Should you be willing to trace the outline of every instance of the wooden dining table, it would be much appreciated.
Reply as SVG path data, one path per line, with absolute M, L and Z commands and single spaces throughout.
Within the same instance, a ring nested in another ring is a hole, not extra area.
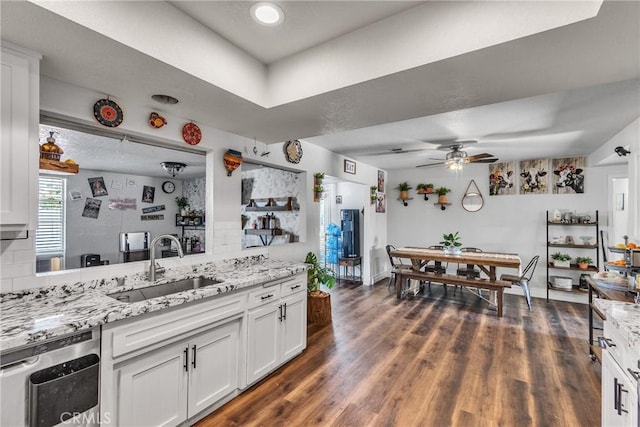
M 426 247 L 420 247 L 406 246 L 390 250 L 391 257 L 411 260 L 412 267 L 410 271 L 404 270 L 396 274 L 396 291 L 398 299 L 402 297 L 402 282 L 405 277 L 418 280 L 432 281 L 440 283 L 459 285 L 471 288 L 486 289 L 497 292 L 493 294 L 494 303 L 498 309 L 498 316 L 502 316 L 502 289 L 512 286 L 510 282 L 501 281 L 497 279 L 497 268 L 500 267 L 520 270 L 521 260 L 517 254 L 511 253 L 485 252 L 463 252 L 458 254 L 447 253 L 441 249 L 430 249 Z M 475 279 L 445 274 L 429 273 L 424 271 L 424 267 L 431 261 L 437 261 L 447 263 L 472 264 L 478 267 L 487 277 L 479 278 Z M 480 294 L 475 294 L 491 303 L 493 302 Z

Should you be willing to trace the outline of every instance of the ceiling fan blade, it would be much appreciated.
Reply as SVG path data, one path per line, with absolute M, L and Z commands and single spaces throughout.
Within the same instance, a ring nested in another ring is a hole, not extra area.
M 386 151 L 370 153 L 360 153 L 350 154 L 353 156 L 354 155 L 367 156 L 377 156 L 397 154 L 404 154 L 416 152 L 424 151 L 424 149 L 410 149 L 396 148 L 392 148 L 394 149 L 389 149 Z
M 479 153 L 481 154 L 472 155 L 467 157 L 470 161 L 474 161 L 477 159 L 487 158 L 494 157 L 494 155 L 487 153 Z
M 493 163 L 499 160 L 498 158 L 488 158 L 486 159 L 470 160 L 469 163 Z
M 416 166 L 417 168 L 424 167 L 428 167 L 432 166 L 441 165 L 445 163 L 446 162 L 436 162 L 438 163 L 425 164 Z

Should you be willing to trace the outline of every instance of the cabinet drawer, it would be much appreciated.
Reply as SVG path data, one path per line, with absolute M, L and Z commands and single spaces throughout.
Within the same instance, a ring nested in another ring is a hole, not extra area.
M 296 276 L 296 277 L 286 281 L 281 284 L 281 297 L 284 298 L 295 293 L 302 292 L 306 290 L 306 276 Z
M 248 303 L 248 307 L 249 309 L 257 307 L 270 302 L 277 301 L 280 297 L 280 287 L 277 283 L 276 285 L 267 287 L 260 287 L 254 290 L 249 292 Z
M 236 315 L 244 313 L 246 306 L 244 297 L 240 295 L 225 297 L 219 297 L 197 304 L 189 304 L 167 313 L 152 314 L 144 319 L 133 321 L 129 323 L 111 328 L 107 324 L 103 330 L 103 341 L 111 343 L 111 355 L 106 355 L 116 358 L 146 347 L 156 345 L 176 337 L 181 338 L 186 334 L 198 328 L 221 321 Z

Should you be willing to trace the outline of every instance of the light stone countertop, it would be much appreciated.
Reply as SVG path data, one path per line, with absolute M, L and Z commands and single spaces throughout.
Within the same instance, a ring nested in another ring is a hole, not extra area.
M 0 294 L 0 349 L 3 353 L 23 346 L 42 342 L 72 333 L 93 328 L 108 323 L 137 316 L 205 298 L 219 295 L 305 272 L 308 266 L 303 263 L 267 259 L 261 255 L 179 267 L 168 269 L 162 278 L 157 280 L 156 285 L 182 279 L 202 276 L 223 281 L 218 284 L 134 303 L 121 302 L 109 297 L 108 293 L 137 289 L 152 284 L 141 274 L 126 276 L 124 285 L 119 287 L 115 278 L 72 283 L 17 292 Z
M 620 330 L 626 338 L 632 347 L 640 347 L 640 305 L 632 303 L 598 298 L 594 298 L 593 302 L 597 308 L 603 312 L 606 316 L 607 320 L 611 320 L 614 326 Z

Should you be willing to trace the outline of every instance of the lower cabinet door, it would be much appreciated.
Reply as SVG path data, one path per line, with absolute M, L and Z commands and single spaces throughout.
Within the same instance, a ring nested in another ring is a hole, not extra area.
M 213 404 L 238 388 L 238 380 L 240 352 L 240 339 L 241 321 L 239 319 L 199 335 L 189 340 L 190 356 L 189 365 L 190 363 L 188 416 L 191 417 Z
M 636 386 L 631 384 L 631 381 L 624 372 L 610 355 L 608 351 L 603 351 L 602 374 L 601 378 L 602 386 L 602 426 L 611 427 L 617 427 L 638 426 L 638 399 Z
M 187 399 L 188 373 L 185 367 L 187 360 L 187 343 L 177 343 L 124 363 L 116 370 L 119 383 L 117 426 L 174 426 L 187 419 Z
M 285 314 L 285 318 L 282 324 L 283 357 L 282 361 L 287 361 L 303 351 L 306 346 L 306 316 L 307 312 L 306 307 L 307 297 L 306 292 L 300 292 L 282 300 Z
M 247 318 L 248 322 L 247 326 L 248 330 L 247 365 L 247 383 L 248 385 L 267 374 L 279 364 L 280 358 L 280 326 L 281 307 L 279 302 L 264 305 L 249 311 Z

